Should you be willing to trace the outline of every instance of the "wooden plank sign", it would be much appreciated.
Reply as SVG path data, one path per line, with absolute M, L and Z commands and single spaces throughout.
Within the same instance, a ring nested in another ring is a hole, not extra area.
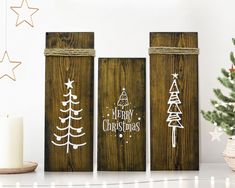
M 144 171 L 146 167 L 146 149 L 145 132 L 146 128 L 145 115 L 145 103 L 146 105 L 145 96 L 145 66 L 146 60 L 143 58 L 100 58 L 99 60 L 98 109 L 98 170 L 105 171 Z
M 149 51 L 150 57 L 150 72 L 151 114 L 151 170 L 199 170 L 199 143 L 198 106 L 198 40 L 197 33 L 150 33 L 150 47 Z
M 93 171 L 93 96 L 94 55 L 94 33 L 46 33 L 46 49 L 45 51 L 46 61 L 45 112 L 45 171 Z

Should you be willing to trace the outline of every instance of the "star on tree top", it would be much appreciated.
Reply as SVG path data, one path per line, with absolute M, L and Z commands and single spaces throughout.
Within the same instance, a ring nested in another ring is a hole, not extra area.
M 173 79 L 178 79 L 178 75 L 179 74 L 175 73 L 173 75 L 172 73 Z
M 67 83 L 64 84 L 67 86 L 67 89 L 73 88 L 73 87 L 72 85 L 74 81 L 72 79 L 72 82 L 69 78 Z

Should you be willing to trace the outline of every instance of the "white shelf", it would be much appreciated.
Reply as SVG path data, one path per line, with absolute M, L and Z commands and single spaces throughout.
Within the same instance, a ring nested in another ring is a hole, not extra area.
M 54 183 L 55 187 L 68 187 L 67 184 L 72 183 L 73 187 L 94 187 L 127 188 L 157 187 L 162 188 L 173 188 L 177 187 L 184 188 L 191 188 L 195 187 L 202 188 L 207 188 L 211 187 L 216 188 L 221 188 L 226 187 L 226 178 L 230 180 L 230 185 L 227 184 L 227 188 L 235 187 L 235 172 L 228 168 L 226 164 L 200 164 L 200 171 L 164 171 L 130 172 L 62 172 L 44 172 L 42 166 L 39 165 L 39 167 L 36 172 L 27 174 L 5 175 L 0 175 L 0 182 L 2 183 L 2 187 L 16 187 L 18 181 L 21 187 L 33 187 L 32 185 L 36 182 L 39 187 L 51 187 L 51 183 L 55 182 Z M 211 177 L 214 177 L 214 186 L 211 182 Z M 198 185 L 195 181 L 195 177 L 198 177 Z M 104 181 L 107 184 L 104 187 Z M 89 183 L 89 186 L 86 184 Z M 120 182 L 122 183 L 120 186 Z

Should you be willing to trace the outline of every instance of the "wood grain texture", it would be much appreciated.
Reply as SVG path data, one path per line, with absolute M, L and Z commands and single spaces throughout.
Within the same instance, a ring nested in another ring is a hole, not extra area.
M 145 115 L 146 105 L 145 94 L 146 90 L 145 87 L 146 75 L 145 67 L 146 60 L 143 58 L 99 58 L 99 73 L 98 96 L 98 170 L 103 171 L 144 171 L 146 167 L 146 120 Z M 125 112 L 129 110 L 133 110 L 132 120 L 129 123 L 128 120 L 123 120 L 126 124 L 130 123 L 135 127 L 135 123 L 139 122 L 140 127 L 139 131 L 132 131 L 128 130 L 124 132 L 120 129 L 113 131 L 104 131 L 103 126 L 106 125 L 106 119 L 111 123 L 123 122 L 121 118 L 116 119 L 113 117 L 115 106 L 117 110 L 121 110 Z M 122 109 L 122 107 L 118 106 L 118 101 L 123 91 L 124 87 L 128 97 L 129 104 Z M 124 134 L 122 138 L 119 137 L 120 134 Z
M 93 106 L 94 61 L 94 57 L 46 57 L 46 74 L 45 97 L 45 171 L 93 171 Z M 79 121 L 73 121 L 73 127 L 83 127 L 83 131 L 86 135 L 71 141 L 78 143 L 86 142 L 86 145 L 77 149 L 70 148 L 70 152 L 66 154 L 66 147 L 57 147 L 50 142 L 55 139 L 54 133 L 61 135 L 65 134 L 65 132 L 59 131 L 55 127 L 61 125 L 59 118 L 64 115 L 59 109 L 63 107 L 61 103 L 65 98 L 62 96 L 68 92 L 68 91 L 64 83 L 69 80 L 67 79 L 74 80 L 72 93 L 78 96 L 79 105 L 73 106 L 76 109 L 84 109 L 81 113 L 82 119 Z M 46 48 L 94 48 L 94 33 L 46 33 Z
M 158 55 L 154 54 L 150 56 L 150 90 L 151 96 L 151 170 L 199 170 L 199 139 L 198 104 L 198 55 Z M 180 92 L 179 97 L 182 103 L 180 106 L 182 113 L 182 118 L 181 122 L 185 129 L 177 129 L 177 143 L 176 148 L 172 148 L 171 141 L 172 135 L 172 128 L 169 128 L 166 120 L 168 116 L 167 112 L 168 106 L 167 102 L 170 96 L 169 92 L 172 82 L 172 73 L 179 73 L 178 84 Z M 198 48 L 198 42 L 197 33 L 150 33 L 150 47 L 157 47 L 161 46 L 166 47 L 181 47 Z

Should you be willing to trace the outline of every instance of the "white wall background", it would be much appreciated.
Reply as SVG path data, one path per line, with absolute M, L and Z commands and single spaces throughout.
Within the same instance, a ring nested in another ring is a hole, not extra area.
M 8 18 L 7 28 L 8 30 L 8 51 L 11 59 L 22 61 L 22 65 L 15 70 L 17 81 L 15 82 L 7 78 L 0 79 L 0 113 L 15 113 L 20 114 L 24 117 L 25 135 L 25 160 L 36 161 L 43 164 L 44 152 L 44 90 L 45 62 L 43 52 L 45 45 L 45 32 L 50 31 L 69 31 L 67 32 L 91 31 L 95 31 L 95 47 L 97 51 L 97 57 L 120 56 L 131 57 L 148 57 L 147 51 L 149 44 L 149 32 L 154 31 L 194 31 L 199 33 L 199 47 L 201 53 L 199 57 L 199 69 L 200 109 L 211 109 L 209 100 L 213 97 L 212 88 L 220 87 L 216 78 L 219 76 L 221 67 L 230 68 L 231 64 L 229 60 L 229 52 L 235 49 L 231 42 L 231 38 L 235 36 L 235 12 L 234 14 L 235 0 L 229 0 L 224 1 L 216 0 L 119 0 L 42 0 L 38 1 L 32 0 L 28 0 L 29 5 L 36 7 L 40 9 L 33 17 L 35 27 L 32 28 L 25 24 L 15 27 L 16 17 L 15 13 L 9 9 L 7 14 Z M 211 142 L 209 131 L 213 131 L 213 126 L 200 117 L 200 158 L 201 162 L 224 162 L 221 154 L 224 149 L 227 137 L 223 134 L 221 143 L 217 141 Z M 5 9 L 4 0 L 0 0 L 0 56 L 3 55 L 5 48 L 4 43 L 5 39 L 4 34 L 4 13 Z M 21 0 L 8 0 L 8 7 L 19 5 Z M 97 87 L 97 58 L 96 59 L 95 69 L 96 73 L 95 78 L 96 78 L 95 87 Z M 148 121 L 148 131 L 149 129 L 149 119 Z M 97 94 L 95 98 L 97 100 Z

